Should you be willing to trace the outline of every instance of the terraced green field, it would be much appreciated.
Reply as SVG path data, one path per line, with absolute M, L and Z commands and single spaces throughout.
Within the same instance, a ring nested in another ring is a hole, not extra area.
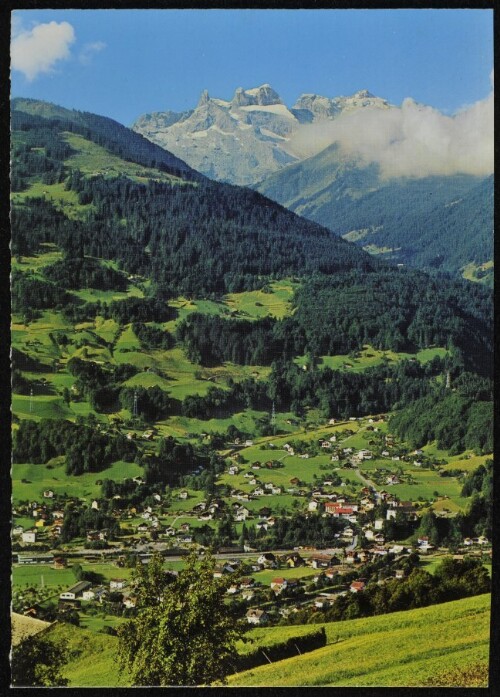
M 290 280 L 276 281 L 269 284 L 270 293 L 259 290 L 228 294 L 225 299 L 228 306 L 233 313 L 237 313 L 237 316 L 248 319 L 257 319 L 269 315 L 280 319 L 291 314 L 291 302 L 295 291 L 299 285 L 298 283 Z
M 64 458 L 57 458 L 51 463 L 45 464 L 12 464 L 13 502 L 27 500 L 39 500 L 44 490 L 51 489 L 57 494 L 63 494 L 90 499 L 101 495 L 101 486 L 95 482 L 105 478 L 120 481 L 127 478 L 143 475 L 143 470 L 138 464 L 121 461 L 113 463 L 112 466 L 101 472 L 67 476 L 65 472 Z
M 43 198 L 51 202 L 57 210 L 63 210 L 66 216 L 71 219 L 75 219 L 82 218 L 91 208 L 91 204 L 83 205 L 78 202 L 78 194 L 74 191 L 70 190 L 66 190 L 64 182 L 60 183 L 50 184 L 44 183 L 40 181 L 33 181 L 30 186 L 23 191 L 14 193 L 11 197 L 13 204 L 21 204 L 27 198 Z
M 341 354 L 334 356 L 319 356 L 318 363 L 318 367 L 328 367 L 334 370 L 347 370 L 351 372 L 361 372 L 368 368 L 378 366 L 385 362 L 399 362 L 403 360 L 416 360 L 420 363 L 426 363 L 432 360 L 435 356 L 444 357 L 448 353 L 447 349 L 438 347 L 423 349 L 418 352 L 413 354 L 402 352 L 397 353 L 390 350 L 379 350 L 367 345 L 356 356 L 345 354 Z M 298 365 L 302 366 L 307 364 L 307 359 L 304 355 L 295 359 L 295 361 Z
M 238 687 L 334 686 L 339 687 L 382 686 L 405 687 L 422 685 L 426 679 L 454 667 L 464 667 L 475 662 L 488 660 L 489 636 L 490 594 L 434 606 L 363 619 L 324 624 L 327 635 L 327 646 L 315 651 L 269 665 L 264 665 L 229 677 L 229 686 Z M 260 640 L 272 643 L 272 639 L 281 628 L 258 629 Z

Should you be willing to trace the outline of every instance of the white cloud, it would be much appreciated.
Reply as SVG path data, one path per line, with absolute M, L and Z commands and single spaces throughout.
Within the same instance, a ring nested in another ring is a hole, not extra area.
M 105 42 L 99 41 L 95 41 L 97 42 L 88 43 L 84 45 L 79 55 L 79 61 L 84 65 L 88 65 L 91 63 L 93 56 L 103 50 L 106 46 Z
M 485 99 L 465 108 L 453 116 L 448 116 L 431 107 L 421 105 L 410 99 L 405 99 L 400 107 L 384 110 L 367 108 L 348 114 L 344 114 L 334 121 L 304 126 L 295 135 L 291 144 L 294 150 L 301 155 L 311 156 L 334 142 L 338 143 L 345 154 L 358 157 L 366 163 L 379 163 L 382 176 L 387 177 L 405 176 L 414 177 L 460 173 L 483 175 L 492 173 L 494 168 L 494 98 L 492 93 Z
M 11 45 L 11 68 L 22 72 L 29 81 L 34 80 L 40 74 L 53 72 L 55 64 L 70 57 L 70 47 L 75 40 L 75 33 L 72 25 L 67 22 L 53 22 L 35 25 L 31 30 L 23 30 L 18 19 L 13 20 L 13 39 Z
M 11 20 L 11 27 L 12 35 L 14 38 L 20 34 L 23 30 L 23 22 L 21 17 L 17 14 L 13 12 Z

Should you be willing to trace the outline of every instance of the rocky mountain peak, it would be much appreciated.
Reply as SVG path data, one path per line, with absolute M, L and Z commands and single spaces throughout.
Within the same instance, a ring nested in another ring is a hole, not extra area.
M 312 115 L 324 118 L 331 118 L 335 116 L 338 109 L 333 100 L 323 96 L 311 93 L 307 93 L 301 95 L 296 102 L 293 108 L 297 110 L 308 110 Z
M 253 105 L 264 106 L 268 106 L 276 104 L 284 104 L 278 94 L 270 85 L 267 83 L 259 87 L 246 90 L 240 87 L 235 92 L 232 102 L 232 106 L 248 106 Z
M 177 114 L 170 112 L 145 115 L 137 120 L 133 127 L 138 132 L 186 161 L 190 166 L 212 178 L 243 185 L 251 185 L 284 167 L 307 156 L 306 152 L 296 148 L 295 135 L 304 125 L 334 120 L 344 112 L 350 113 L 363 108 L 390 108 L 389 104 L 382 99 L 373 96 L 366 90 L 361 90 L 350 96 L 328 97 L 313 93 L 302 94 L 293 108 L 288 108 L 270 84 L 266 83 L 250 88 L 237 87 L 231 100 L 210 96 L 207 90 L 202 91 L 197 107 L 193 110 Z
M 210 97 L 208 92 L 209 91 L 205 89 L 201 94 L 197 107 L 200 107 L 206 105 L 210 101 Z
M 231 105 L 236 107 L 247 106 L 253 104 L 254 102 L 252 98 L 242 87 L 238 87 L 236 90 L 232 100 Z
M 375 98 L 375 95 L 374 95 L 367 90 L 365 89 L 366 90 L 361 90 L 357 92 L 352 96 L 355 98 Z

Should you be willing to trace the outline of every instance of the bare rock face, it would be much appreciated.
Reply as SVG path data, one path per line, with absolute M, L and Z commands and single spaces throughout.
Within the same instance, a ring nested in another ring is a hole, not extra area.
M 386 101 L 372 95 L 365 89 L 349 97 L 330 98 L 312 94 L 303 94 L 291 109 L 285 105 L 277 92 L 267 83 L 255 88 L 245 89 L 238 87 L 230 101 L 211 97 L 207 90 L 203 90 L 195 110 L 178 113 L 170 111 L 147 114 L 139 117 L 131 128 L 181 158 L 193 168 L 214 179 L 241 185 L 252 185 L 287 165 L 301 160 L 302 156 L 294 151 L 291 141 L 292 136 L 305 124 L 337 118 L 341 113 L 367 107 L 380 108 L 391 108 Z

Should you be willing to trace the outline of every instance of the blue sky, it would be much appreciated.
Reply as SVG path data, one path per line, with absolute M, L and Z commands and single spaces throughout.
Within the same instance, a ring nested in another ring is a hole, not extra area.
M 66 106 L 109 116 L 127 125 L 144 112 L 167 110 L 181 111 L 194 107 L 203 88 L 213 96 L 230 99 L 238 86 L 248 88 L 269 82 L 290 107 L 304 91 L 332 97 L 366 89 L 399 105 L 407 96 L 449 114 L 486 97 L 491 90 L 490 76 L 493 66 L 493 14 L 491 10 L 395 10 L 67 10 L 19 11 L 13 12 L 12 95 L 42 99 Z

